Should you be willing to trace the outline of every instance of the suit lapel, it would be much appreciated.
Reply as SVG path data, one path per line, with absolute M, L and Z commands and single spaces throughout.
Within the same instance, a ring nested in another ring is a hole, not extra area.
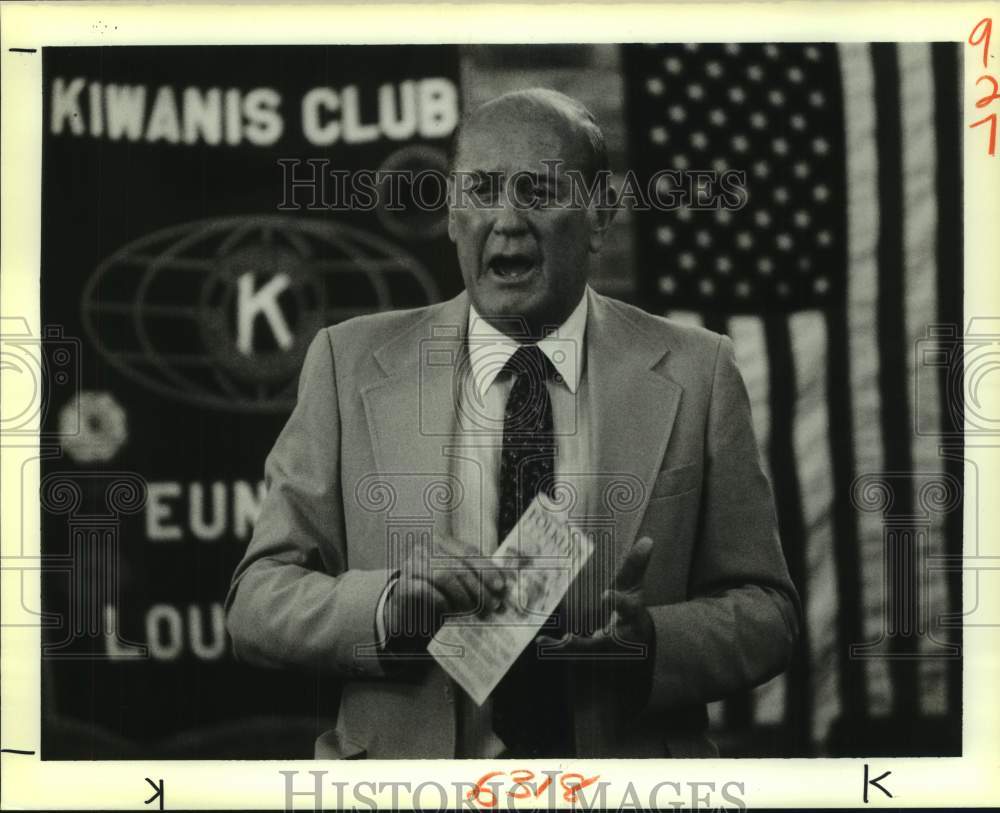
M 455 427 L 455 375 L 462 359 L 468 315 L 468 300 L 464 293 L 428 311 L 428 316 L 375 351 L 375 357 L 386 376 L 361 390 L 380 481 L 389 486 L 395 502 L 388 512 L 394 517 L 418 519 L 432 513 L 438 530 L 447 532 L 446 513 L 438 499 L 448 492 L 448 488 L 431 494 L 435 483 L 448 483 L 451 477 L 449 461 L 444 452 L 451 442 Z
M 660 364 L 670 348 L 653 340 L 628 321 L 622 309 L 600 295 L 590 292 L 587 344 L 587 377 L 595 445 L 597 481 L 597 511 L 614 519 L 614 561 L 618 562 L 633 543 L 657 473 L 662 463 L 682 394 L 682 387 L 659 370 Z

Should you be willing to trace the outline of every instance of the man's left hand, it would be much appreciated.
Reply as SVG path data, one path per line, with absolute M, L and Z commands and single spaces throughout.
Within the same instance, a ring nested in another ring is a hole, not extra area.
M 624 661 L 651 660 L 654 637 L 653 622 L 643 600 L 641 584 L 653 550 L 653 540 L 645 536 L 636 542 L 627 554 L 611 587 L 601 596 L 609 622 L 601 629 L 590 635 L 568 634 L 559 639 L 544 635 L 538 636 L 535 641 L 545 649 L 552 647 L 561 652 L 579 653 L 583 660 L 590 654 L 602 660 L 613 659 L 615 653 L 619 653 Z

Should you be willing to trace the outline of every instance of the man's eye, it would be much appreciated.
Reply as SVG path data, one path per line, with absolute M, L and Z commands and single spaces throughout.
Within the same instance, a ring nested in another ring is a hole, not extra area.
M 535 193 L 539 205 L 544 208 L 554 208 L 560 206 L 561 196 L 559 190 L 556 188 L 548 186 L 541 186 L 536 188 Z
M 545 186 L 535 185 L 527 185 L 518 191 L 518 202 L 525 208 L 536 208 L 546 203 L 549 197 Z
M 495 202 L 498 196 L 498 191 L 496 185 L 488 180 L 477 181 L 472 187 L 471 191 L 476 202 L 487 203 Z

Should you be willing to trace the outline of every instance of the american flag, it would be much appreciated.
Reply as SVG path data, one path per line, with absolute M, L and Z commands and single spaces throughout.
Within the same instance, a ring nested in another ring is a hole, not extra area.
M 960 631 L 936 624 L 939 615 L 961 610 L 961 576 L 925 567 L 938 556 L 961 555 L 962 511 L 955 503 L 925 511 L 927 483 L 962 483 L 961 446 L 941 439 L 957 430 L 945 369 L 926 375 L 918 356 L 919 341 L 962 329 L 961 167 L 959 45 L 952 43 L 633 44 L 623 48 L 630 161 L 641 183 L 662 169 L 745 172 L 746 204 L 740 209 L 634 211 L 641 305 L 682 321 L 700 324 L 731 336 L 748 389 L 762 456 L 775 490 L 783 547 L 803 601 L 806 624 L 800 652 L 789 672 L 747 695 L 713 705 L 713 723 L 735 750 L 788 755 L 954 753 L 960 749 L 961 699 Z M 938 642 L 899 623 L 911 586 Z M 871 506 L 860 497 L 866 484 L 881 483 L 892 493 L 892 506 Z M 851 646 L 883 638 L 879 645 L 851 652 Z M 910 535 L 898 532 L 915 524 L 921 529 Z

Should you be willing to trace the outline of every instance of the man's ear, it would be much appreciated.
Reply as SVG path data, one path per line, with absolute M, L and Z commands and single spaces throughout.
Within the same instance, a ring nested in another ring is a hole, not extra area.
M 591 229 L 589 243 L 591 253 L 598 253 L 602 248 L 607 230 L 613 221 L 618 209 L 619 202 L 617 190 L 609 184 L 605 195 L 600 197 L 590 205 Z

